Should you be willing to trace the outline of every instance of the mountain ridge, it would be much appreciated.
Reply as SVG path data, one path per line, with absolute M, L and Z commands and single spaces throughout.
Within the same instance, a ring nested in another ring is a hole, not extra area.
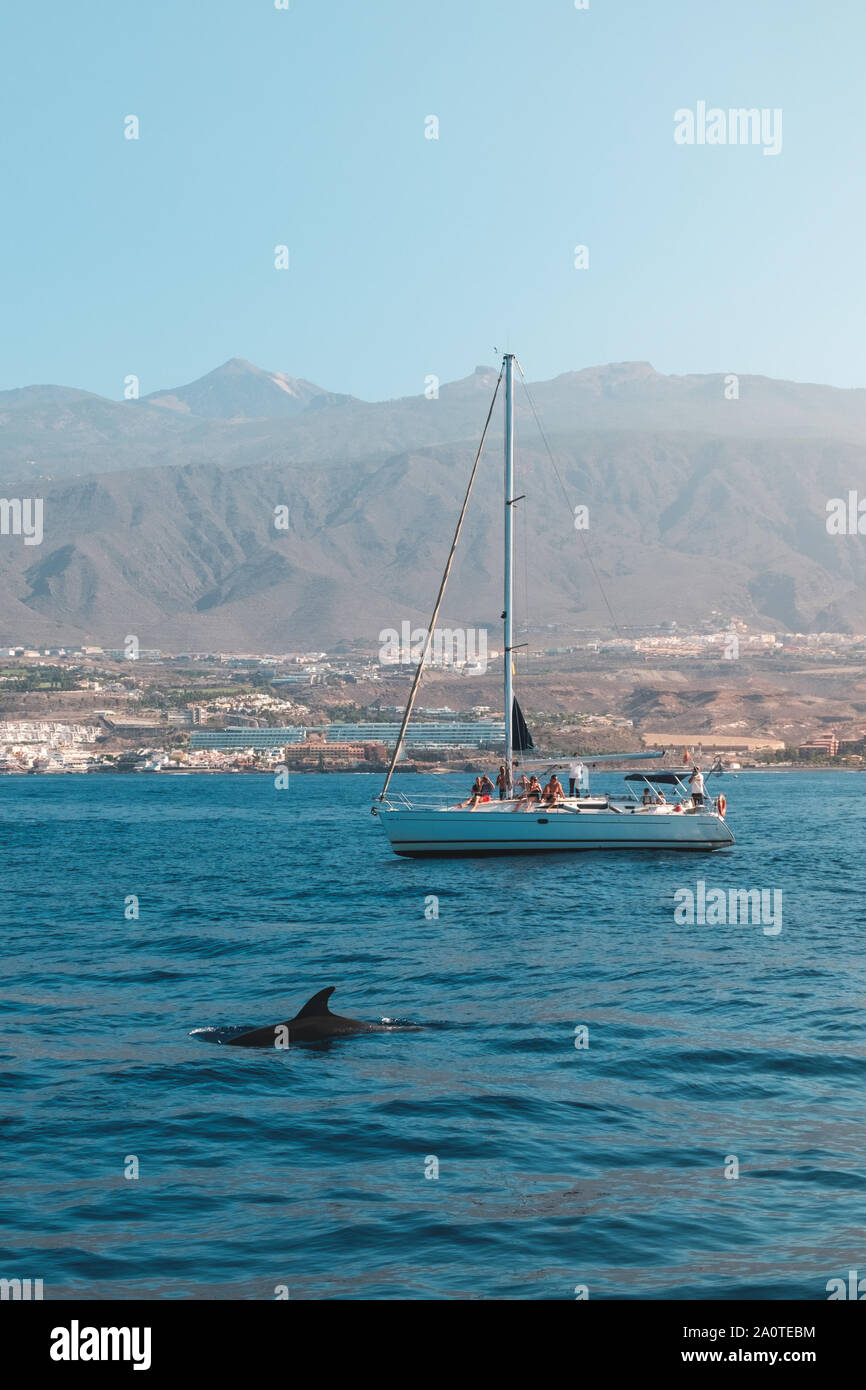
M 114 402 L 69 388 L 33 387 L 0 394 L 0 455 L 6 496 L 39 495 L 44 499 L 44 541 L 27 548 L 20 537 L 0 536 L 0 641 L 84 641 L 119 647 L 130 630 L 148 647 L 266 650 L 362 640 L 374 651 L 381 628 L 426 623 L 498 369 L 482 366 L 429 399 L 422 395 L 377 404 L 312 388 L 301 408 L 277 418 L 210 417 L 149 402 Z M 619 363 L 566 374 L 515 393 L 519 476 L 518 571 L 538 633 L 547 623 L 565 631 L 611 623 L 592 566 L 621 622 L 697 624 L 714 613 L 784 630 L 866 630 L 866 537 L 830 537 L 825 526 L 827 500 L 859 485 L 866 432 L 866 392 L 740 377 L 740 399 L 726 399 L 724 377 L 667 378 L 648 363 Z M 443 624 L 497 628 L 501 607 L 501 415 L 496 411 L 450 587 Z M 260 369 L 233 358 L 194 402 L 197 409 L 236 409 L 238 377 L 252 402 L 289 394 Z M 60 467 L 53 479 L 41 471 L 38 455 L 50 447 Z M 573 506 L 589 506 L 589 532 L 575 532 Z M 537 408 L 557 464 L 553 470 L 532 415 Z M 288 507 L 288 530 L 273 526 L 276 507 Z

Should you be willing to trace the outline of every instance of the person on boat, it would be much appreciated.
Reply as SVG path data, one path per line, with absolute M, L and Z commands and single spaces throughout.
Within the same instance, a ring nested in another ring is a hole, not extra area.
M 528 786 L 515 805 L 514 810 L 530 810 L 533 805 L 540 803 L 542 795 L 542 790 L 540 782 L 537 776 L 533 775 L 529 780 Z
M 554 805 L 559 801 L 564 800 L 564 791 L 556 773 L 554 771 L 545 787 L 542 796 L 542 802 L 546 803 L 550 806 Z
M 481 791 L 483 799 L 489 800 L 495 790 L 493 781 L 485 774 L 480 777 L 481 787 Z
M 458 804 L 454 809 L 460 809 L 468 807 L 473 810 L 485 799 L 489 800 L 489 796 L 485 796 L 482 785 L 482 779 L 479 775 L 473 784 L 468 798 L 463 802 Z
M 655 804 L 655 799 L 651 787 L 647 784 L 644 789 L 642 803 L 645 806 L 649 806 Z
M 575 757 L 570 761 L 568 769 L 569 773 L 569 796 L 572 797 L 579 795 L 581 788 L 581 779 L 583 771 L 583 764 Z
M 688 783 L 691 790 L 692 802 L 693 807 L 700 807 L 704 805 L 704 782 L 703 775 L 697 765 L 693 765 L 693 770 Z
M 494 785 L 498 789 L 500 801 L 506 799 L 508 792 L 508 778 L 505 766 L 501 765 Z

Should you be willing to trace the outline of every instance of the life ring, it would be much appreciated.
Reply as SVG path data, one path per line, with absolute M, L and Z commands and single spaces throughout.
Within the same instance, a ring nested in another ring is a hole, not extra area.
M 723 793 L 719 795 L 716 805 L 718 813 L 724 819 L 726 808 L 726 798 Z

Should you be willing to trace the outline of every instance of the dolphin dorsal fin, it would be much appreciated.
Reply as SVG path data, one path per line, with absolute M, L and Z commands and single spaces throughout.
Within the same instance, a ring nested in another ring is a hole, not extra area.
M 329 1015 L 328 999 L 335 992 L 335 987 L 327 987 L 317 993 L 306 1003 L 295 1017 L 299 1019 L 311 1016 Z

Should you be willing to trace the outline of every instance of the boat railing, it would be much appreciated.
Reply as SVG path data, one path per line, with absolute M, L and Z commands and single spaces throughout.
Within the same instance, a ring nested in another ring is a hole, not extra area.
M 390 810 L 414 810 L 418 809 L 435 810 L 440 810 L 454 804 L 451 798 L 442 796 L 437 798 L 411 799 L 403 792 L 389 793 L 385 798 L 375 801 L 372 809 L 375 814 L 380 808 Z
M 435 810 L 460 809 L 463 803 L 454 801 L 453 796 L 443 795 L 436 797 L 411 798 L 402 792 L 389 792 L 384 799 L 374 801 L 372 809 L 374 815 L 380 808 L 388 810 Z M 600 805 L 609 805 L 613 799 L 609 793 L 587 794 L 582 797 L 564 797 L 561 803 L 565 809 L 569 809 L 568 803 L 584 801 L 592 803 L 595 809 Z M 497 797 L 489 797 L 487 804 L 489 808 L 513 809 L 521 798 L 516 795 L 501 800 Z M 543 811 L 552 809 L 549 803 L 539 802 L 537 809 Z M 616 798 L 627 803 L 629 797 Z

